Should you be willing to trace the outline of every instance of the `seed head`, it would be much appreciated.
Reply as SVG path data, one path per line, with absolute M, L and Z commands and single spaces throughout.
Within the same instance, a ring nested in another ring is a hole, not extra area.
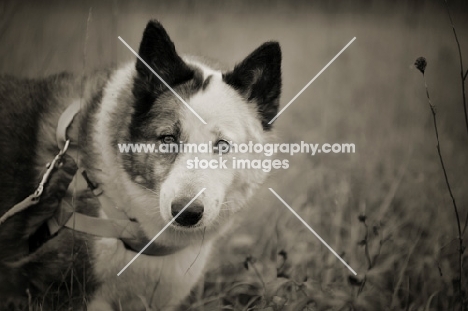
M 425 58 L 423 57 L 419 57 L 415 62 L 414 64 L 419 71 L 423 74 L 425 73 L 426 65 L 427 67 L 427 62 Z

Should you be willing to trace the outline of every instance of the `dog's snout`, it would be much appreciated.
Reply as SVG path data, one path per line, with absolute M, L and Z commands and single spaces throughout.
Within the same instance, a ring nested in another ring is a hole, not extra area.
M 204 209 L 203 202 L 196 200 L 190 204 L 175 220 L 179 225 L 186 226 L 193 226 L 197 224 L 201 219 L 203 215 Z M 192 198 L 180 198 L 173 201 L 171 205 L 171 213 L 173 217 L 175 217 L 189 203 Z

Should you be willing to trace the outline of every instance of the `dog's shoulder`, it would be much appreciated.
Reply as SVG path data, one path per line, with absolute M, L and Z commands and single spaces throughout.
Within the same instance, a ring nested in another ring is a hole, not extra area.
M 34 173 L 34 160 L 37 147 L 41 140 L 39 136 L 41 117 L 47 114 L 57 106 L 57 99 L 59 95 L 69 93 L 70 83 L 74 78 L 71 74 L 62 73 L 42 79 L 35 79 L 19 78 L 11 76 L 0 76 L 0 117 L 2 121 L 0 125 L 0 165 L 3 169 L 0 173 L 0 184 L 2 191 L 0 197 L 0 211 L 21 200 L 29 194 L 34 188 L 38 178 Z

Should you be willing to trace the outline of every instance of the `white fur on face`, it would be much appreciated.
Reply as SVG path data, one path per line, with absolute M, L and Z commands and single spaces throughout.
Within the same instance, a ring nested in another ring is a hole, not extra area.
M 226 160 L 227 169 L 187 169 L 187 160 L 196 158 L 209 160 L 214 159 L 219 160 L 219 154 L 199 153 L 201 154 L 179 154 L 171 172 L 161 186 L 160 207 L 162 216 L 168 221 L 172 218 L 171 213 L 171 203 L 176 197 L 183 196 L 192 198 L 203 188 L 207 188 L 199 198 L 204 206 L 204 214 L 200 224 L 202 226 L 209 227 L 220 223 L 227 215 L 221 215 L 221 206 L 224 214 L 228 214 L 240 208 L 251 195 L 256 186 L 264 181 L 266 174 L 260 170 L 240 170 L 231 168 L 234 154 L 226 154 L 221 158 Z M 194 94 L 187 103 L 208 123 L 204 125 L 192 112 L 181 104 L 181 121 L 182 130 L 187 136 L 189 140 L 183 143 L 207 143 L 211 141 L 214 145 L 220 139 L 239 144 L 250 141 L 264 143 L 266 138 L 253 103 L 248 103 L 233 89 L 222 81 L 222 72 L 209 69 L 204 65 L 191 63 L 204 71 L 204 79 L 211 75 L 211 80 L 206 89 Z M 243 158 L 261 157 L 261 155 L 242 155 Z M 229 206 L 221 205 L 225 202 L 230 202 Z M 231 211 L 226 211 L 230 207 Z

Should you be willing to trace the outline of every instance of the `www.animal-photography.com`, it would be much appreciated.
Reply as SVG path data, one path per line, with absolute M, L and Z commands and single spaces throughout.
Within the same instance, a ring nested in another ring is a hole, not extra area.
M 179 311 L 256 310 L 279 311 L 468 311 L 468 112 L 467 104 L 468 54 L 468 2 L 460 0 L 370 1 L 263 1 L 151 1 L 86 1 L 1 1 L 0 13 L 0 311 Z

